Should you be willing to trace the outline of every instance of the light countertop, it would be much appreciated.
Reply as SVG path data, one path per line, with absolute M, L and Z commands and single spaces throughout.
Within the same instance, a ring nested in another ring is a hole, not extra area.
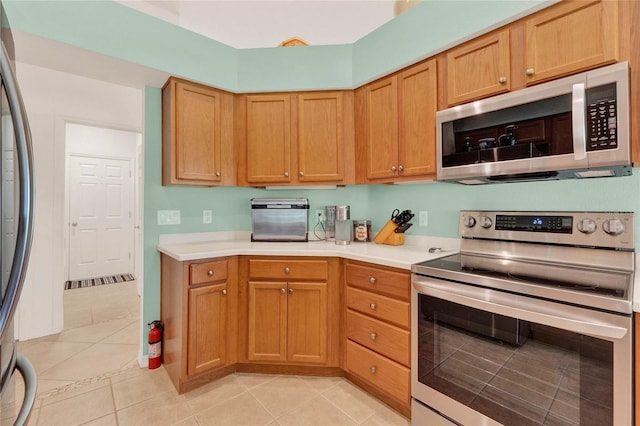
M 406 236 L 405 245 L 393 246 L 383 244 L 354 242 L 348 245 L 337 245 L 333 242 L 319 241 L 299 242 L 250 242 L 250 233 L 242 232 L 221 232 L 217 233 L 161 235 L 158 250 L 163 253 L 179 261 L 187 261 L 236 255 L 291 256 L 314 256 L 339 257 L 409 270 L 412 264 L 440 257 L 457 252 L 459 248 L 459 240 L 448 238 Z M 434 253 L 429 253 L 429 247 L 439 247 L 441 251 Z

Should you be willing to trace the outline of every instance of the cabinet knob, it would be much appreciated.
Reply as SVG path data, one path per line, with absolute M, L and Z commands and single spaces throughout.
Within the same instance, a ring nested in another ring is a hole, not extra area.
M 290 269 L 289 267 L 285 267 L 284 270 L 285 273 L 290 273 Z
M 304 176 L 304 172 L 302 171 L 300 171 L 299 174 L 301 177 Z
M 370 367 L 370 370 L 371 374 L 375 374 L 377 370 L 375 366 L 371 366 L 373 367 Z
M 375 277 L 370 277 L 369 281 L 371 284 L 375 284 L 377 280 Z
M 404 168 L 401 164 L 398 168 L 398 169 L 401 173 L 404 169 Z
M 375 303 L 371 303 L 370 306 L 371 310 L 375 310 L 377 306 Z
M 212 270 L 208 270 L 207 273 L 208 276 L 211 277 L 214 275 L 214 271 Z
M 281 294 L 285 294 L 286 293 L 286 289 L 285 288 L 281 288 L 280 290 Z
M 289 177 L 289 172 L 284 172 L 284 177 Z
M 293 294 L 294 293 L 294 289 L 293 288 L 289 288 L 288 290 L 289 294 Z
M 499 83 L 501 84 L 505 84 L 507 81 L 507 77 L 503 76 L 499 77 Z
M 391 169 L 392 172 L 395 172 L 397 170 L 396 166 L 392 166 Z
M 220 177 L 221 176 L 221 172 L 218 171 L 215 173 L 216 177 Z
M 76 227 L 77 227 L 78 223 L 77 222 L 73 222 L 72 224 L 71 222 L 71 226 Z
M 374 332 L 373 332 L 369 334 L 371 335 L 370 336 L 371 340 L 376 340 L 377 336 L 378 335 Z
M 534 75 L 534 69 L 532 68 L 528 68 L 525 73 L 526 73 L 527 76 L 531 76 Z
M 223 294 L 221 295 L 227 295 L 227 290 L 225 289 L 223 289 L 221 293 Z

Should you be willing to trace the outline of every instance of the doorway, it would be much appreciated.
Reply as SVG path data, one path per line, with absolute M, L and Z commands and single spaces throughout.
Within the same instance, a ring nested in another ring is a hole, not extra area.
M 142 140 L 141 133 L 74 123 L 65 123 L 66 164 L 66 183 L 65 210 L 67 229 L 65 240 L 66 276 L 63 311 L 65 329 L 87 326 L 139 314 L 126 307 L 139 306 L 140 292 L 135 281 L 138 257 L 136 252 L 140 241 L 140 197 L 141 183 L 139 167 Z M 106 294 L 113 295 L 113 303 L 108 303 L 109 310 L 88 301 L 93 299 L 103 304 Z M 120 306 L 114 310 L 115 299 Z M 120 296 L 131 300 L 118 300 Z

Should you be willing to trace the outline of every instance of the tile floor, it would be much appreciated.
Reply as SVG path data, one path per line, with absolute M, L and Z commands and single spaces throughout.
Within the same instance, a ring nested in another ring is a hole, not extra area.
M 179 396 L 162 367 L 155 370 L 140 368 L 137 363 L 139 335 L 139 308 L 135 282 L 130 282 L 65 291 L 65 331 L 59 334 L 19 343 L 19 350 L 32 361 L 38 375 L 38 395 L 29 425 L 184 425 L 410 425 L 408 420 L 343 378 L 331 378 L 246 374 L 234 374 Z

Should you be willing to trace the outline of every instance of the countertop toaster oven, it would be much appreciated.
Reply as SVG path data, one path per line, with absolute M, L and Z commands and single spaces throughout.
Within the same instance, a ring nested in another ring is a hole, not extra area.
M 308 218 L 309 206 L 308 199 L 304 198 L 281 198 L 277 199 L 267 198 L 255 198 L 251 200 L 252 216 L 252 241 L 291 242 L 308 241 Z

